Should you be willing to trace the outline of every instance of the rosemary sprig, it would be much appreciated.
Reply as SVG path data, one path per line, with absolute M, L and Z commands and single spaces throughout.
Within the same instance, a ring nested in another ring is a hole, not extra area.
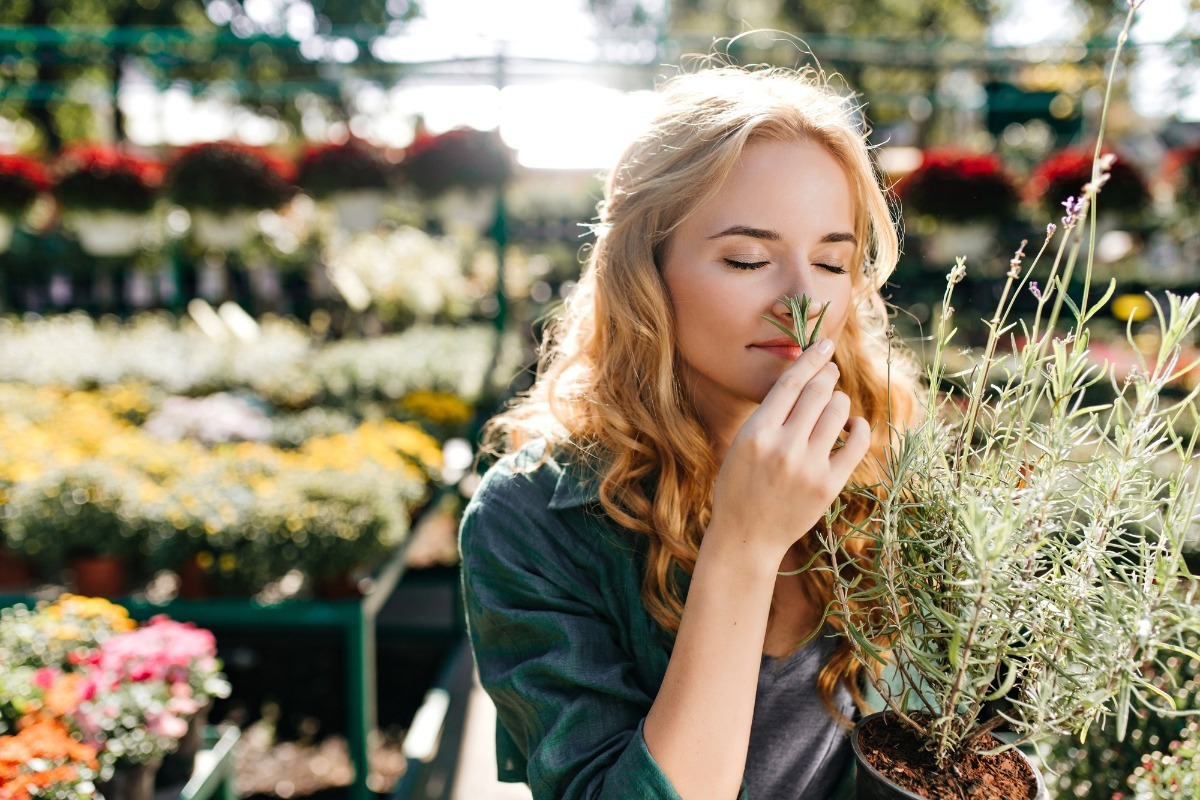
M 823 304 L 817 316 L 811 336 L 807 335 L 811 300 L 805 293 L 797 296 L 784 296 L 780 300 L 787 305 L 792 315 L 794 330 L 790 329 L 772 317 L 763 315 L 763 318 L 778 328 L 802 348 L 806 350 L 819 339 L 820 328 L 825 314 L 828 308 L 828 304 Z

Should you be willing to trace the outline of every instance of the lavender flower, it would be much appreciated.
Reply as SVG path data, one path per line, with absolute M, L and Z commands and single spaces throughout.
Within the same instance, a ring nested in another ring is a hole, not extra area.
M 1037 281 L 1031 281 L 1029 285 L 1029 290 L 1033 296 L 1039 300 L 1043 299 L 1042 298 L 1042 293 L 1039 285 Z
M 1062 203 L 1066 211 L 1066 215 L 1062 218 L 1062 222 L 1065 228 L 1069 230 L 1075 226 L 1085 210 L 1086 204 L 1084 197 L 1079 197 L 1071 196 Z

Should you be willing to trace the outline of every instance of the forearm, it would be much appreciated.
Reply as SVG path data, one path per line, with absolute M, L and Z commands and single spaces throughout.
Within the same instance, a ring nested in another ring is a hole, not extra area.
M 765 554 L 750 554 L 748 545 L 734 536 L 722 536 L 710 529 L 699 553 L 672 655 L 658 694 L 646 719 L 644 733 L 649 751 L 684 800 L 707 798 L 734 800 L 743 778 L 767 621 L 780 558 Z

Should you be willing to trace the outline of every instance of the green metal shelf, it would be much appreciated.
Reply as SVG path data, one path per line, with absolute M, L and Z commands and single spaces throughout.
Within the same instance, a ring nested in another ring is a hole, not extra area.
M 347 717 L 347 741 L 355 776 L 349 794 L 350 800 L 372 800 L 374 794 L 368 787 L 369 764 L 368 747 L 370 734 L 377 726 L 376 623 L 380 610 L 389 599 L 407 568 L 407 546 L 412 537 L 396 548 L 375 576 L 370 591 L 361 598 L 343 600 L 289 599 L 267 605 L 250 598 L 216 598 L 209 600 L 174 599 L 161 604 L 135 597 L 115 598 L 115 602 L 126 608 L 133 619 L 144 620 L 163 613 L 175 620 L 212 628 L 321 628 L 339 630 L 343 637 L 347 682 L 344 700 Z M 2 594 L 0 598 L 0 607 L 36 603 L 39 597 L 22 594 Z

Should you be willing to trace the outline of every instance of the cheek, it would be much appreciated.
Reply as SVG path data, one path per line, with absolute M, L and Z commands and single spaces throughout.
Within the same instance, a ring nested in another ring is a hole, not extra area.
M 838 293 L 823 325 L 822 332 L 835 336 L 842 332 L 855 312 L 857 305 L 853 292 L 849 288 Z

